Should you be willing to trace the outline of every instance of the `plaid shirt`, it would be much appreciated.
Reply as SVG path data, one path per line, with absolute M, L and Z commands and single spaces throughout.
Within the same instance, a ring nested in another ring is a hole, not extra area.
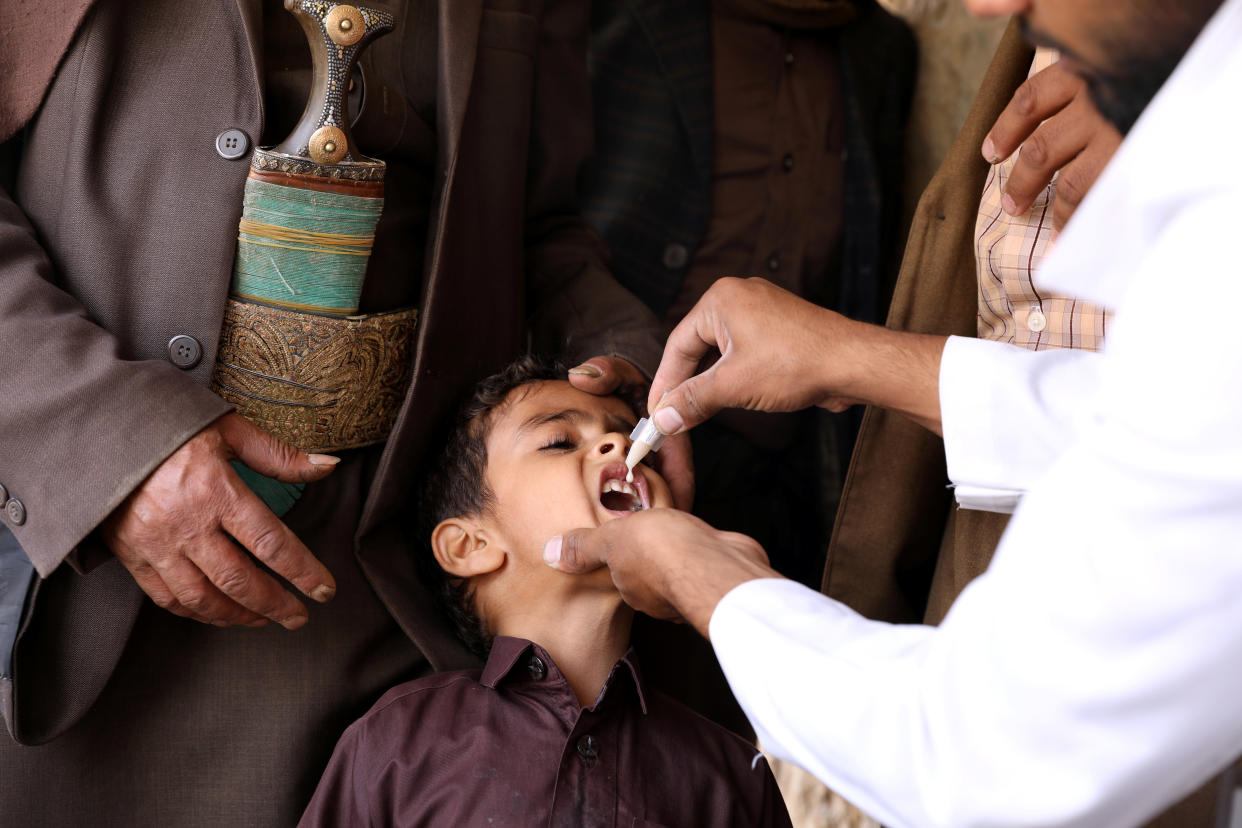
M 1110 318 L 1109 313 L 1094 305 L 1069 297 L 1054 295 L 1037 290 L 1032 283 L 1032 274 L 1049 250 L 1055 239 L 1052 224 L 1052 206 L 1055 196 L 1057 176 L 1053 180 L 1025 214 L 1012 218 L 1003 211 L 1001 202 L 1008 179 L 1019 154 L 991 168 L 984 188 L 976 229 L 976 256 L 979 293 L 978 334 L 980 338 L 1006 342 L 1032 350 L 1063 348 L 1096 350 L 1101 346 Z M 1056 51 L 1041 48 L 1037 52 L 1031 68 L 1032 75 L 1058 60 Z

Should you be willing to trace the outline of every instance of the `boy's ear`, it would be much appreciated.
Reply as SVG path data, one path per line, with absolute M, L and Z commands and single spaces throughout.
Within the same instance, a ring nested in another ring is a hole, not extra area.
M 493 572 L 500 568 L 505 559 L 505 552 L 479 524 L 467 518 L 450 518 L 439 523 L 432 532 L 431 542 L 435 556 L 441 568 L 450 574 L 462 578 L 468 578 Z

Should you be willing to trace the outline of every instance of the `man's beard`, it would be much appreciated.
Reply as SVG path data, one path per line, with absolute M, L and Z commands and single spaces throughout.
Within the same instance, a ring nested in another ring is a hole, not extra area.
M 1024 15 L 1020 21 L 1024 35 L 1032 43 L 1057 49 L 1073 60 L 1074 70 L 1086 83 L 1093 102 L 1100 114 L 1114 125 L 1122 135 L 1127 134 L 1176 68 L 1222 0 L 1194 0 L 1184 3 L 1180 10 L 1164 8 L 1160 15 L 1134 13 L 1134 28 L 1127 30 L 1111 32 L 1098 38 L 1104 65 L 1088 63 L 1051 38 L 1033 29 Z
M 1089 69 L 1082 74 L 1093 102 L 1100 114 L 1114 125 L 1123 136 L 1127 134 L 1170 76 L 1182 57 L 1181 52 L 1173 57 L 1128 61 L 1124 74 L 1107 70 Z

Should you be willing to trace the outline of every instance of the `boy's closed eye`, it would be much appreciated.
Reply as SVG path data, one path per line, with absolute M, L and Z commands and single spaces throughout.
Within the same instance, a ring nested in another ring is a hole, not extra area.
M 561 433 L 552 436 L 540 447 L 539 451 L 568 451 L 576 449 L 578 445 L 577 440 L 567 433 Z

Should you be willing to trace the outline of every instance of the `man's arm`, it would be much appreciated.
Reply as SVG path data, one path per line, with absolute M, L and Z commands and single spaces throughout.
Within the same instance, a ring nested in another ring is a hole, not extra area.
M 47 576 L 96 530 L 154 601 L 175 613 L 217 623 L 261 624 L 264 617 L 292 627 L 305 623 L 306 609 L 249 558 L 238 542 L 318 601 L 331 596 L 331 576 L 241 484 L 226 462 L 239 457 L 259 471 L 301 481 L 320 479 L 331 471 L 230 414 L 224 401 L 165 362 L 122 358 L 116 338 L 93 322 L 78 301 L 55 285 L 55 269 L 25 215 L 8 194 L 0 191 L 0 352 L 10 355 L 0 366 L 0 385 L 7 390 L 0 408 L 0 478 L 9 496 L 23 504 L 19 520 L 10 511 L 4 519 L 41 576 Z

